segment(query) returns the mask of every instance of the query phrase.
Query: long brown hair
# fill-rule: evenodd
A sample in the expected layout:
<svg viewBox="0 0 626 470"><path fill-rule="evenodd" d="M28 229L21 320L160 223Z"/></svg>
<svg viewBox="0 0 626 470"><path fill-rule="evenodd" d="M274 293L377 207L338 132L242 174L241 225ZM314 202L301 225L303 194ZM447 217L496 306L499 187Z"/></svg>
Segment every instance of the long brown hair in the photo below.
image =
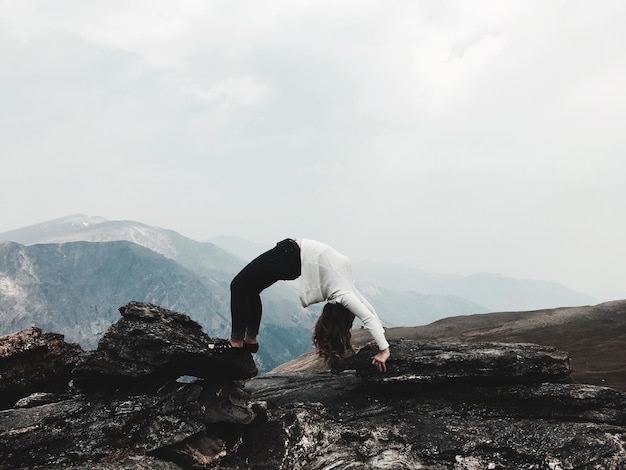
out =
<svg viewBox="0 0 626 470"><path fill-rule="evenodd" d="M345 351L355 351L351 344L351 330L355 315L343 305L330 303L326 303L320 316L315 325L313 335L313 342L317 349L318 355L323 358L326 363L332 367L339 365L343 360Z"/></svg>

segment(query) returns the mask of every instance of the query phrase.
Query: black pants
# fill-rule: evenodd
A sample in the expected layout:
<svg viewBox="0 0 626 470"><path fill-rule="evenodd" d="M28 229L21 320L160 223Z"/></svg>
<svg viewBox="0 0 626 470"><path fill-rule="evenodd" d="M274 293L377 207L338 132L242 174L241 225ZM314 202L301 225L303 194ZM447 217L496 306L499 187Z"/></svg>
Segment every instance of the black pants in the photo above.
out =
<svg viewBox="0 0 626 470"><path fill-rule="evenodd" d="M301 273L300 249L296 241L287 239L277 243L275 247L254 259L237 274L231 283L231 307L232 329L231 338L241 340L246 334L254 336L258 334L262 311L260 293L265 289L279 280L292 280L298 278Z"/></svg>

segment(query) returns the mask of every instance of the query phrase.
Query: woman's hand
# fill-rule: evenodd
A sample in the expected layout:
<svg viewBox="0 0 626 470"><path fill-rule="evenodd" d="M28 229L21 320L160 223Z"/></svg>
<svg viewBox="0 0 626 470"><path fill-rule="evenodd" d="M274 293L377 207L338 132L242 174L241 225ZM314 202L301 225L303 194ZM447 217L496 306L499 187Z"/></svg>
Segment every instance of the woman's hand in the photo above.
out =
<svg viewBox="0 0 626 470"><path fill-rule="evenodd" d="M377 355L373 356L372 365L376 366L379 372L387 372L386 363L387 359L390 357L390 353L389 348L385 348L387 349L381 350Z"/></svg>

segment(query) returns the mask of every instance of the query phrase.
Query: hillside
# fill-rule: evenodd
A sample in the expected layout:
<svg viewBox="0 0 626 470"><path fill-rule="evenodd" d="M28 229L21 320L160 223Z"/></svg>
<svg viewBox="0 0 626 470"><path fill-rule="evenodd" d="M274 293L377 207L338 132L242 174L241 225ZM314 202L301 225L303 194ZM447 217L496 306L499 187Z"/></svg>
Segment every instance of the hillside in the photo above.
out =
<svg viewBox="0 0 626 470"><path fill-rule="evenodd" d="M183 236L175 231L147 225L139 222L109 220L99 217L77 214L6 232L0 234L0 240L7 240L26 245L53 243L63 243L81 241L97 242L120 241L129 241L145 247L170 259L174 260L200 274L221 278L234 274L246 263L242 260L211 243L202 243Z"/></svg>
<svg viewBox="0 0 626 470"><path fill-rule="evenodd" d="M116 306L137 299L158 303L186 311L200 321L207 330L223 333L230 322L224 314L223 287L216 283L208 283L189 270L155 252L127 241L94 243L82 242L58 244L44 244L28 246L8 242L0 243L0 329L1 333L14 332L34 324L48 331L58 331L87 348L95 347L99 338L117 316Z"/></svg>
<svg viewBox="0 0 626 470"><path fill-rule="evenodd" d="M62 332L85 347L93 347L110 322L110 316L117 306L131 300L148 301L187 312L214 334L227 335L229 320L229 283L233 276L260 247L242 240L216 239L237 252L233 254L215 244L197 242L174 231L131 221L113 221L79 214L61 218L0 234L0 238L19 243L22 262L0 266L0 334L13 332L26 326L36 325ZM376 308L386 327L424 325L445 317L482 313L494 310L494 304L508 310L528 310L529 305L554 306L583 305L588 298L555 283L514 279L498 275L448 276L427 273L407 266L355 263L355 274L359 287ZM257 359L261 372L288 361L311 347L310 331L322 305L302 309L293 285L289 283L278 283L263 292L262 350ZM106 244L122 242L135 246L126 246L123 253ZM98 245L97 249L88 247L89 242Z"/></svg>
<svg viewBox="0 0 626 470"><path fill-rule="evenodd" d="M77 214L6 232L0 234L0 240L5 239L25 245L74 242L78 241L99 242L126 240L143 246L176 262L208 280L228 283L245 263L270 247L228 237L217 237L214 242L223 243L223 248L213 243L200 243L171 230L132 221L113 221L98 217ZM489 309L459 297L442 294L421 294L404 290L399 287L395 289L380 289L370 283L366 287L373 303L387 326L424 324L453 314L458 315L490 311ZM310 306L304 313L306 318L294 318L293 312L300 311L298 297L292 284L278 283L263 293L265 318L277 326L303 325L307 331L300 333L298 337L308 336L313 319L321 306ZM292 358L284 356L284 348L279 338L270 338L278 354L286 360ZM284 304L290 304L289 309L285 310ZM308 343L302 346L308 348Z"/></svg>
<svg viewBox="0 0 626 470"><path fill-rule="evenodd" d="M139 245L124 241L108 242L76 242L57 244L41 244L26 246L9 242L0 242L0 335L16 332L32 325L64 334L69 341L78 342L83 348L92 349L117 316L117 307L134 300L156 303L165 307L184 311L197 321L213 336L225 337L230 333L229 282L201 275L162 255ZM266 302L268 309L263 326L264 341L262 350L256 358L260 370L267 370L300 354L310 347L310 329L314 312L303 312L296 296L282 295L280 291L267 293Z"/></svg>
<svg viewBox="0 0 626 470"><path fill-rule="evenodd" d="M626 300L603 303L595 306L575 307L519 312L501 312L452 317L440 320L425 326L392 328L386 330L387 338L391 340L399 339L453 341L476 343L493 341L504 342L525 342L554 347L569 353L571 359L572 377L575 382L609 386L626 391ZM277 368L275 373L283 373L301 370L318 370L323 367L312 351ZM368 333L362 329L355 329L353 333L353 344L362 345L370 340Z"/></svg>
<svg viewBox="0 0 626 470"><path fill-rule="evenodd" d="M389 332L390 337L424 338L432 338L470 342L496 341L517 342L529 342L556 347L569 353L571 358L574 380L586 383L611 386L626 391L626 300L603 303L595 306L561 308L524 312L509 312L467 316L444 319L425 326L414 328L399 328Z"/></svg>

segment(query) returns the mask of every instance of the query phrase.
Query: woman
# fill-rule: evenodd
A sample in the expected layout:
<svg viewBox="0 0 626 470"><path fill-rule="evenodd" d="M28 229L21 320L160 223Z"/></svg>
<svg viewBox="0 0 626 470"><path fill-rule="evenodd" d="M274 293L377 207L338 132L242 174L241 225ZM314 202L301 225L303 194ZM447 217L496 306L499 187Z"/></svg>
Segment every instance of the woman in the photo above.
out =
<svg viewBox="0 0 626 470"><path fill-rule="evenodd" d="M292 280L300 278L300 299L303 307L323 301L328 302L316 324L313 339L319 354L331 366L339 365L345 352L352 349L350 341L350 331L354 317L358 317L370 332L380 351L371 360L381 373L386 371L386 362L390 355L389 344L385 338L383 326L373 307L355 288L349 259L327 245L316 241L305 239L300 240L286 239L252 261L231 281L231 302L232 332L229 342L232 347L254 352L258 351L257 337L262 311L260 292L280 280Z"/></svg>

